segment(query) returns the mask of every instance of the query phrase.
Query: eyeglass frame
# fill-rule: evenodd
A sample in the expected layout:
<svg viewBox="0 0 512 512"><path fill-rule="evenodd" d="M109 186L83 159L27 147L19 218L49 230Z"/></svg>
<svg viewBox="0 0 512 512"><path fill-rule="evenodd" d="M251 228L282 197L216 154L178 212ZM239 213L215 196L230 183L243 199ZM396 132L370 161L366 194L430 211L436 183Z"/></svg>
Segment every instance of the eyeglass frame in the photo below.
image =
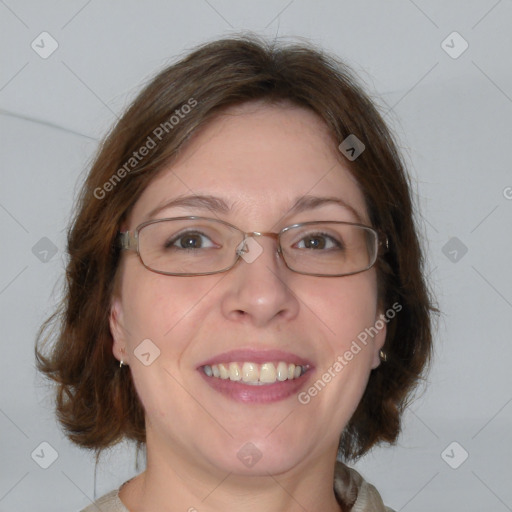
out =
<svg viewBox="0 0 512 512"><path fill-rule="evenodd" d="M148 270L158 274L170 276L183 277L192 277L197 276L212 275L229 271L238 263L242 255L243 251L239 250L235 250L235 260L230 266L217 271L197 273L173 273L156 270L145 264L139 250L139 233L144 227L161 222L176 220L208 220L223 224L241 233L244 237L240 244L249 238L264 236L270 237L278 241L277 252L287 268L293 272L303 275L318 277L343 277L357 274L371 269L375 264L379 257L379 250L382 246L387 251L389 248L389 242L388 237L374 228L361 223L348 222L344 221L309 221L286 226L278 232L245 232L232 224L222 220L209 217L195 216L181 216L177 217L155 219L151 219L140 224L132 231L128 230L123 232L118 232L118 240L121 250L128 250L136 252L142 265ZM363 269L353 272L341 274L328 274L308 273L295 270L289 266L283 253L280 238L282 234L290 229L297 228L305 225L320 224L342 224L360 227L374 232L376 243L376 248L373 262Z"/></svg>

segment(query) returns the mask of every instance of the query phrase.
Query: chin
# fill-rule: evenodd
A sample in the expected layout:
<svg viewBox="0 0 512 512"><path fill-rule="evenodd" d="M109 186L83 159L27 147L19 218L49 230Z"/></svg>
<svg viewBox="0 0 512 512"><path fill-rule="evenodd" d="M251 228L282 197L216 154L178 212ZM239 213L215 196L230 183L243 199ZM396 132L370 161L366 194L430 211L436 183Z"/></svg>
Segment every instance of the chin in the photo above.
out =
<svg viewBox="0 0 512 512"><path fill-rule="evenodd" d="M241 475L263 476L274 475L285 473L297 466L306 455L306 442L293 442L289 436L265 435L240 436L235 440L230 440L229 445L216 447L215 453L211 453L211 445L207 451L211 454L209 458L211 463L221 471Z"/></svg>

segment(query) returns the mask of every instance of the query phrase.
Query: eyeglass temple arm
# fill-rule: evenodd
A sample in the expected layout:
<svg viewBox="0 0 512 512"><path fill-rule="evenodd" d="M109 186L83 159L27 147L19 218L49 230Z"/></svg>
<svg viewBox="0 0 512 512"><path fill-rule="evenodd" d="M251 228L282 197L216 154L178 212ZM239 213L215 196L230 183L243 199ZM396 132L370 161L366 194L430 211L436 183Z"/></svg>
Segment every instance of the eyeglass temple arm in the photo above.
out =
<svg viewBox="0 0 512 512"><path fill-rule="evenodd" d="M137 240L133 234L129 231L124 232L119 232L118 237L119 245L121 249L126 250L137 250Z"/></svg>

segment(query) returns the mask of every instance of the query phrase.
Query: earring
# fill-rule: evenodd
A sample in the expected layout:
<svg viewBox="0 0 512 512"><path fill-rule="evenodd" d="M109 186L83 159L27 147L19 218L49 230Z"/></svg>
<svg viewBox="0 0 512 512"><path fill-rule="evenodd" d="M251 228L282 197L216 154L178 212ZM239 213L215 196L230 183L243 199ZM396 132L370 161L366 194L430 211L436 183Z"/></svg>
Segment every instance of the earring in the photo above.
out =
<svg viewBox="0 0 512 512"><path fill-rule="evenodd" d="M382 362L386 362L387 360L387 355L385 351L381 349L379 352L379 356Z"/></svg>
<svg viewBox="0 0 512 512"><path fill-rule="evenodd" d="M119 365L120 368L122 368L124 364L124 362L121 358Z"/></svg>

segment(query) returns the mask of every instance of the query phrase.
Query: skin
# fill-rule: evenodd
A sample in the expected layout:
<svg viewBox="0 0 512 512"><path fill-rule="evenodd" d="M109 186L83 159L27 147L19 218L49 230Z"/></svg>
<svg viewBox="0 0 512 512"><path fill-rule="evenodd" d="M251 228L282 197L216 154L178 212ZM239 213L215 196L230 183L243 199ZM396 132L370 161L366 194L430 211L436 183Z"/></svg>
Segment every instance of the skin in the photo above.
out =
<svg viewBox="0 0 512 512"><path fill-rule="evenodd" d="M299 275L287 269L277 254L274 239L258 238L264 252L251 264L241 260L227 273L196 277L161 276L144 268L135 252L123 253L119 294L113 298L110 318L114 356L127 363L146 413L147 445L147 470L124 486L119 497L132 512L147 510L174 511L178 510L221 511L242 507L244 511L340 510L332 489L335 459L339 437L361 399L372 369L380 364L378 352L385 340L385 327L306 406L299 403L296 395L271 404L245 404L234 401L209 388L197 370L198 364L215 355L236 348L263 348L289 351L314 361L315 370L302 390L306 390L345 352L360 332L373 325L379 317L375 269L337 279ZM213 212L195 207L176 207L159 212L159 218L187 215L199 215L223 219L247 231L277 231L298 221L333 220L369 223L364 197L322 121L314 113L295 106L254 103L232 108L196 133L176 162L164 170L149 184L135 205L123 229L135 229L155 207L181 195L203 194L217 196L233 207L229 212ZM292 204L304 195L338 197L353 208L360 219L348 208L332 204L290 215ZM150 366L144 366L133 354L140 341L150 338L161 354ZM251 469L241 463L236 453L248 442L252 442L263 456Z"/></svg>

